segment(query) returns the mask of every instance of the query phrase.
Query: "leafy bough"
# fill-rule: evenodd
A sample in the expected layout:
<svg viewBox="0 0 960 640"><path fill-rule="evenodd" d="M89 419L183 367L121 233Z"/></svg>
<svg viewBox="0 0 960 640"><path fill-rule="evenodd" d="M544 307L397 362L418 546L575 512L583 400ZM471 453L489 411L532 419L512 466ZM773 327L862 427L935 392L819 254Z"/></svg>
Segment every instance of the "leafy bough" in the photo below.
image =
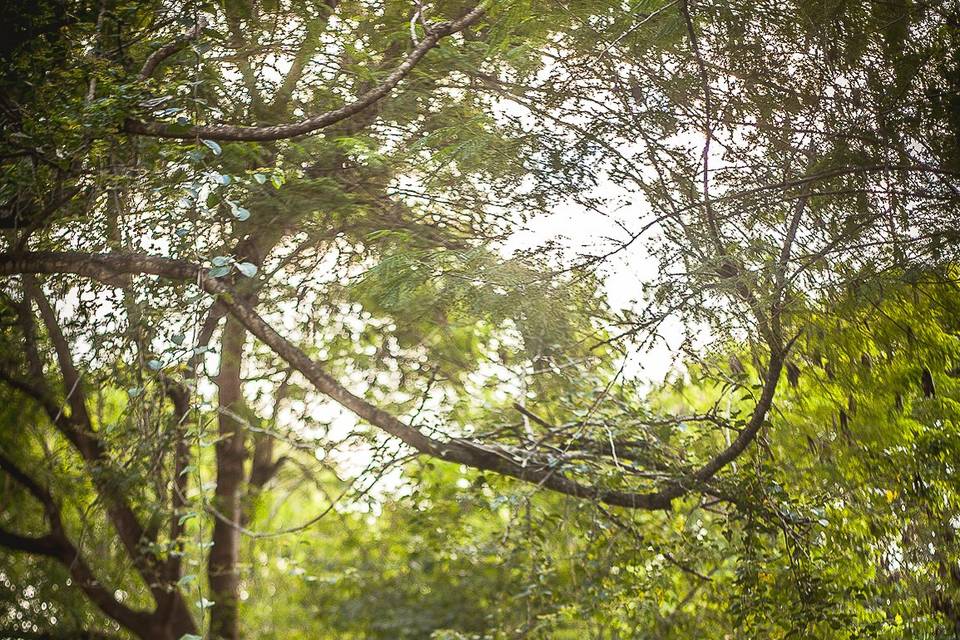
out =
<svg viewBox="0 0 960 640"><path fill-rule="evenodd" d="M134 275L152 275L176 281L195 283L206 292L217 297L226 311L292 367L301 373L317 390L367 422L423 454L445 461L522 480L559 493L632 509L655 510L669 509L675 499L697 490L709 491L708 484L718 472L737 458L746 450L764 424L772 403L790 344L770 344L770 357L764 371L762 389L744 427L733 441L696 470L664 482L657 490L646 492L621 491L585 484L566 475L557 466L534 461L503 447L457 438L444 441L432 438L347 389L302 350L281 335L223 281L211 276L199 265L186 261L133 253L26 252L0 254L0 275L47 274L73 274L87 277L114 286L124 286Z"/></svg>

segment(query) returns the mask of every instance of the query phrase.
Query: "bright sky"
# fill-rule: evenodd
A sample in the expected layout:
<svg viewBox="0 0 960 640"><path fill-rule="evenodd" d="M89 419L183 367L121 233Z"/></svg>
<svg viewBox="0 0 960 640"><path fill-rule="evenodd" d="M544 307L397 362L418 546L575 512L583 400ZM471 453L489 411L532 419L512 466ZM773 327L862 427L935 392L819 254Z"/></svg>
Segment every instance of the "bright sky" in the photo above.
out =
<svg viewBox="0 0 960 640"><path fill-rule="evenodd" d="M504 249L507 252L535 247L552 240L574 255L603 253L615 247L614 240L627 241L625 231L616 223L621 222L626 229L637 229L652 216L649 209L644 203L635 203L610 213L605 217L572 203L557 206L551 214L532 219L510 239ZM647 249L648 238L644 238L612 257L600 268L607 301L616 310L634 308L640 296L641 283L655 279L658 263ZM664 340L657 342L649 352L629 356L624 375L654 383L659 383L676 363L673 359L682 338L682 331L678 321L664 323L662 330ZM611 201L623 190L608 180L600 184L597 193Z"/></svg>

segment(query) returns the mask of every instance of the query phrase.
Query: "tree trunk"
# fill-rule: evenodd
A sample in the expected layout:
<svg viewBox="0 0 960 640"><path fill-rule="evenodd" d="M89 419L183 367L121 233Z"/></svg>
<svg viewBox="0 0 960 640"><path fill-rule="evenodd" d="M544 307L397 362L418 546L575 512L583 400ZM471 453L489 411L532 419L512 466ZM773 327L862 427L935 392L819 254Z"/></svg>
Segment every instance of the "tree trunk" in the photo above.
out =
<svg viewBox="0 0 960 640"><path fill-rule="evenodd" d="M244 427L238 416L243 400L241 390L240 370L246 331L238 321L231 317L226 320L223 332L220 369L217 381L219 389L219 440L216 445L217 483L213 507L218 511L215 521L208 563L208 578L213 605L211 609L210 636L215 639L236 640L239 636L238 613L239 574L237 570L242 487L244 477L245 443Z"/></svg>

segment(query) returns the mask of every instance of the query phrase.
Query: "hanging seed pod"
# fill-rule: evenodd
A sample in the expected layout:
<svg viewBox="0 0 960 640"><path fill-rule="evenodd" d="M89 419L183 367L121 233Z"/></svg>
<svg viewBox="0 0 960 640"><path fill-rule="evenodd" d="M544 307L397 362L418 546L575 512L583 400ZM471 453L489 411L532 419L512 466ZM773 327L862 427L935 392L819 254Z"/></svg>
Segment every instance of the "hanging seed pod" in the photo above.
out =
<svg viewBox="0 0 960 640"><path fill-rule="evenodd" d="M921 376L921 386L924 396L928 398L934 397L936 393L934 382L930 370L926 367L924 367Z"/></svg>
<svg viewBox="0 0 960 640"><path fill-rule="evenodd" d="M646 101L647 93L642 87L639 81L635 76L631 75L629 82L629 89L632 97L637 104L642 104Z"/></svg>
<svg viewBox="0 0 960 640"><path fill-rule="evenodd" d="M746 371L744 366L740 359L734 354L731 354L728 359L728 365L732 374L737 377L742 377L746 375Z"/></svg>
<svg viewBox="0 0 960 640"><path fill-rule="evenodd" d="M787 379L790 385L795 388L798 387L800 374L800 370L799 367L791 362L786 363L786 373Z"/></svg>
<svg viewBox="0 0 960 640"><path fill-rule="evenodd" d="M839 425L841 434L848 443L852 442L852 439L849 428L849 420L848 415L844 409L840 409L839 414Z"/></svg>
<svg viewBox="0 0 960 640"><path fill-rule="evenodd" d="M810 357L811 362L816 366L821 367L822 365L822 355L821 351L817 348L812 351Z"/></svg>
<svg viewBox="0 0 960 640"><path fill-rule="evenodd" d="M739 264L733 259L729 257L723 257L716 269L716 272L719 277L726 279L734 278L741 274L742 269L741 269Z"/></svg>

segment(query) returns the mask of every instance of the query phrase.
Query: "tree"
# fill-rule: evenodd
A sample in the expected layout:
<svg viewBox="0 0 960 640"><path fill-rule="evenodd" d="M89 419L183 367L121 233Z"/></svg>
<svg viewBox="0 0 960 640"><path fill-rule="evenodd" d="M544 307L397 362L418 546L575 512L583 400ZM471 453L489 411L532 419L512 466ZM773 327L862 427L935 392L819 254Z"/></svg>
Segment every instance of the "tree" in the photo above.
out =
<svg viewBox="0 0 960 640"><path fill-rule="evenodd" d="M773 452L797 464L807 452L769 439L805 429L804 405L780 387L807 388L814 366L827 378L809 391L843 436L864 412L862 399L836 411L837 399L862 373L822 355L876 308L885 311L911 289L952 301L958 161L956 6L856 4L582 3L545 8L522 3L367 3L324 1L305 3L160 3L40 4L7 17L13 45L4 55L3 226L4 391L13 406L0 450L0 466L14 485L16 522L5 522L0 545L25 555L17 575L66 575L91 605L72 621L77 629L102 627L102 615L137 638L240 637L245 543L271 520L261 509L281 471L349 452L372 459L371 478L412 454L480 471L477 482L503 476L582 501L618 528L642 536L681 507L721 510L709 527L733 526L739 537L714 561L739 563L738 591L761 620L767 598L758 567L781 550L770 528L780 521L788 553L833 517L790 516L793 495L770 495L779 477ZM505 257L498 248L520 222L568 202L601 216L628 202L639 203L642 219L620 218L622 234L590 254L566 255L549 246ZM705 401L680 404L641 394L623 375L619 354L654 342L665 323L678 320L687 331L684 349ZM844 578L829 575L829 559L855 564L852 543L810 561L786 623L757 622L756 633L824 632L834 622L861 629L836 613ZM659 270L635 308L612 310L597 296L599 272L649 239ZM926 397L949 393L950 339L928 341L917 384ZM672 589L706 576L669 551ZM952 512L934 509L923 531L953 536ZM936 585L929 607L956 621L955 599ZM934 586L950 575L950 544L936 550ZM848 475L819 489L850 507ZM911 368L898 360L877 376L885 389ZM857 348L872 361L883 340L868 331ZM877 553L896 527L884 519L885 530L862 543ZM787 476L799 496L817 486L805 473ZM926 330L952 336L947 320L926 317ZM327 475L312 482L321 494L343 483ZM679 608L706 596L689 586ZM301 499L335 502L300 486ZM650 621L625 619L622 634ZM904 461L928 460L909 448Z"/></svg>

